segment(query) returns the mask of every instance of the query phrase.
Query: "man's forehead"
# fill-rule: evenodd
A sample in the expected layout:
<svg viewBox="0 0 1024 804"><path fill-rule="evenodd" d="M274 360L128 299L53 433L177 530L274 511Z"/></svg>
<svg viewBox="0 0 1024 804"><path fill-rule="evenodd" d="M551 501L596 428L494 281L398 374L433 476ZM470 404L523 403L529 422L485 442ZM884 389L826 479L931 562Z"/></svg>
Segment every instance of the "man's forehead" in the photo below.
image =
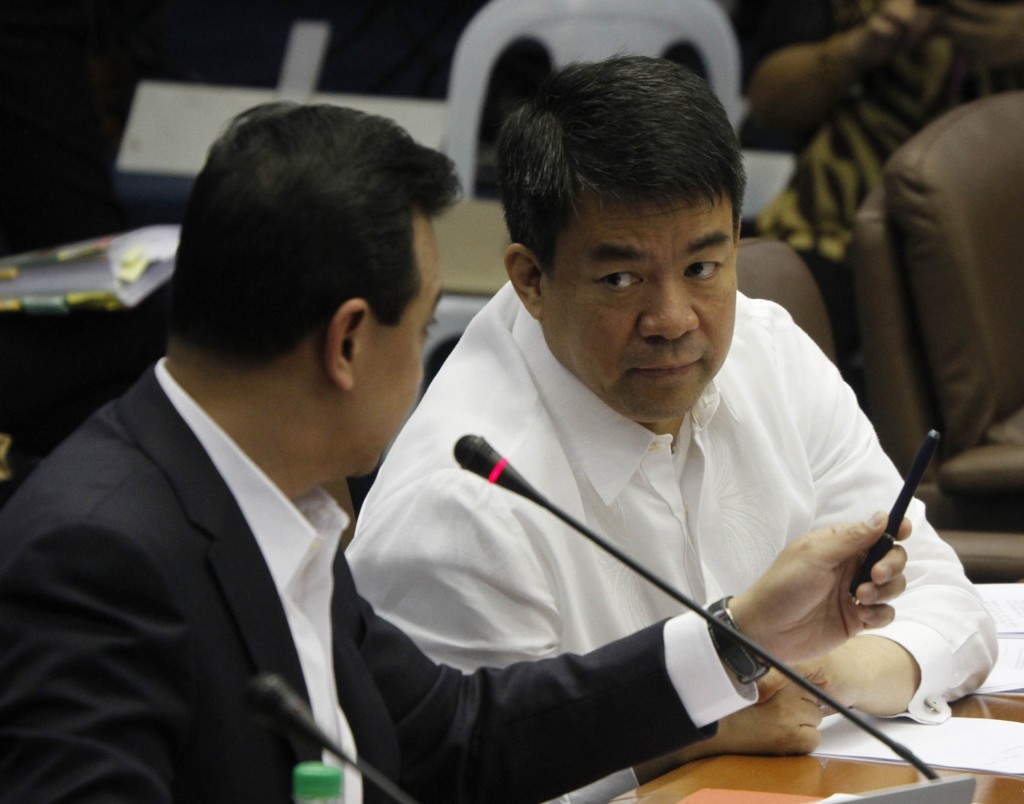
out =
<svg viewBox="0 0 1024 804"><path fill-rule="evenodd" d="M692 216L704 216L718 212L726 213L732 217L732 202L724 195L714 200L703 197L693 199L681 197L665 198L639 198L635 200L624 200L607 198L590 193L580 193L569 221L584 223L592 219L631 221L641 222L647 220L669 217Z"/></svg>

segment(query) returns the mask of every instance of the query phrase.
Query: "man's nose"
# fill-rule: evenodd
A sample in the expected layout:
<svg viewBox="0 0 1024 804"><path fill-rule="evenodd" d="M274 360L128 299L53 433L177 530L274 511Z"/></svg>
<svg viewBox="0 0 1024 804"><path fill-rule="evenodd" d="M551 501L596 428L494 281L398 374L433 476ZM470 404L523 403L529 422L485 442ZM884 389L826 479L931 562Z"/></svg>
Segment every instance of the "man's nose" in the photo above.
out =
<svg viewBox="0 0 1024 804"><path fill-rule="evenodd" d="M685 288L664 285L652 290L638 321L638 332L643 337L658 337L668 340L678 339L699 326L699 317L693 305L693 300Z"/></svg>

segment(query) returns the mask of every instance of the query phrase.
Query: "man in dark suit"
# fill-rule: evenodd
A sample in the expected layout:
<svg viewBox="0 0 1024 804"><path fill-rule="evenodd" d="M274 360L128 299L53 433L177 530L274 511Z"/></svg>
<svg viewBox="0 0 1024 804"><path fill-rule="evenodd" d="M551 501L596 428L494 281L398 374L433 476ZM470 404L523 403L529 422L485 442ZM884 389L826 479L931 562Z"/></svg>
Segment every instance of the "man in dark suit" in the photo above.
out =
<svg viewBox="0 0 1024 804"><path fill-rule="evenodd" d="M420 352L440 289L432 219L453 201L457 189L448 159L416 144L391 122L336 107L273 105L243 113L213 148L186 211L173 286L171 341L166 356L125 395L97 413L40 467L0 514L0 799L7 801L281 802L287 799L291 767L318 754L317 747L277 736L250 719L245 706L245 685L256 673L277 671L308 700L323 730L425 801L537 801L713 733L716 719L750 702L754 691L732 649L714 645L701 619L684 614L591 654L466 675L433 663L359 597L337 541L347 519L319 485L371 470L401 422L421 379ZM861 523L809 534L784 552L764 577L728 604L739 627L784 659L805 659L893 616L886 602L905 587L903 549L892 550L853 600L844 590L881 524ZM346 801L387 799L353 773L346 781Z"/></svg>

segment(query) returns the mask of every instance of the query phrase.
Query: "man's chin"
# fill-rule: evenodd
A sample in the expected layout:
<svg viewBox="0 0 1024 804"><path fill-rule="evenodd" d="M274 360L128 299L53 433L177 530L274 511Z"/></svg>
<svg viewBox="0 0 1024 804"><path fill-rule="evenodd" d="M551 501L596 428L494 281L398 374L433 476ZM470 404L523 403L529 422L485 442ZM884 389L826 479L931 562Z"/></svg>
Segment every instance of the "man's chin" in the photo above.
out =
<svg viewBox="0 0 1024 804"><path fill-rule="evenodd" d="M697 385L690 383L683 387L673 383L652 384L646 383L639 384L627 398L620 401L619 405L610 405L619 413L637 422L648 426L652 423L684 417L692 408L707 386L707 381Z"/></svg>

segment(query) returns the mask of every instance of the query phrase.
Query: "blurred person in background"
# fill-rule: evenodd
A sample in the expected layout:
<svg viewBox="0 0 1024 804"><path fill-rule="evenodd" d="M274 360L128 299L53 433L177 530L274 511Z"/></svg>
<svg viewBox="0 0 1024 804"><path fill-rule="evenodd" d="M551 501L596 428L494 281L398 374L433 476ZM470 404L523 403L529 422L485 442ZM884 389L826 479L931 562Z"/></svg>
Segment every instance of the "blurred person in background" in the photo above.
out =
<svg viewBox="0 0 1024 804"><path fill-rule="evenodd" d="M995 92L1024 87L1024 3L1017 0L944 0L928 3L912 0L768 0L743 8L749 36L745 49L749 63L748 97L754 138L786 136L796 145L798 162L790 184L757 218L758 233L782 239L799 251L814 273L832 320L841 371L860 394L862 382L857 365L859 345L852 272L846 260L856 211L870 191L880 183L884 163L899 146L931 121L959 103Z"/></svg>

